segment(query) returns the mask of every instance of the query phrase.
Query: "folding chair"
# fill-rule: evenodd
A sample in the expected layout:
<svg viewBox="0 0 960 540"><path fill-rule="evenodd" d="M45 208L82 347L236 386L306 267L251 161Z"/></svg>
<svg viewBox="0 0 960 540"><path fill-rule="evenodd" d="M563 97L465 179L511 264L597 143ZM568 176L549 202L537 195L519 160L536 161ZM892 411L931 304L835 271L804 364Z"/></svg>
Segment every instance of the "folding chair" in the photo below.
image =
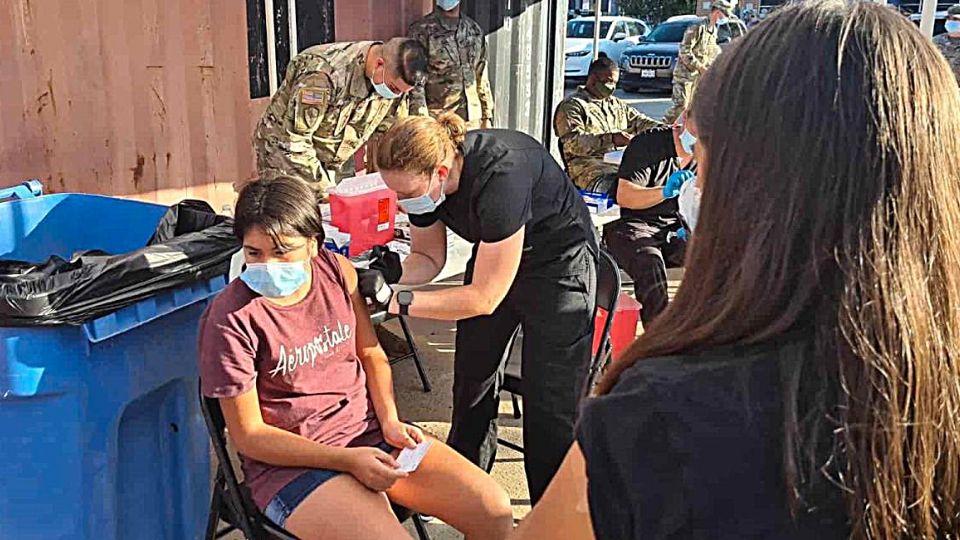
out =
<svg viewBox="0 0 960 540"><path fill-rule="evenodd" d="M612 348L610 344L610 334L613 322L613 315L616 311L622 284L619 268L611 255L604 250L600 250L597 280L596 305L593 318L601 308L609 314L604 323L598 348L589 365L582 398L588 396L592 391L599 377L607 366L612 355ZM520 334L519 327L507 348L508 357L504 375L502 390L511 394L514 417L518 419L522 416L518 400L523 394L520 355L512 354L516 343L516 339ZM503 446L523 453L522 447L500 438L497 442Z"/></svg>
<svg viewBox="0 0 960 540"><path fill-rule="evenodd" d="M204 397L201 392L200 399L203 415L218 462L218 466L213 488L205 540L219 539L235 531L240 531L247 540L299 540L294 535L272 522L262 514L254 504L245 485L241 482L228 453L225 431L225 422L218 399ZM431 540L420 515L393 504L393 510L401 522L412 518L420 540ZM228 525L222 529L218 529L221 519Z"/></svg>
<svg viewBox="0 0 960 540"><path fill-rule="evenodd" d="M409 328L405 317L396 315L389 314L386 310L378 310L371 313L371 320L376 327L394 318L398 319L402 332L411 352L389 360L391 366L408 359L413 359L416 368L422 384L424 392L428 393L432 391L432 387L421 361L420 355L412 334Z"/></svg>

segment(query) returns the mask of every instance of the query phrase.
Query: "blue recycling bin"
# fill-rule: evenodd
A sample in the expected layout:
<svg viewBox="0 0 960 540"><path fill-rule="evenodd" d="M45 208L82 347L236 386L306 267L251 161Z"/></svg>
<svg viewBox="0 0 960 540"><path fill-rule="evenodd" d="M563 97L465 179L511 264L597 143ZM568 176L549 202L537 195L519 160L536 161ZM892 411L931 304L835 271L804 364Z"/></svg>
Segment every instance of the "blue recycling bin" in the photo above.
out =
<svg viewBox="0 0 960 540"><path fill-rule="evenodd" d="M79 326L0 327L0 539L39 540L202 539L209 505L210 473L208 439L196 396L197 380L196 343L198 320L210 299L227 285L227 275L161 293ZM42 261L55 254L65 258L80 250L98 249L117 254L144 248L166 210L165 206L100 196L69 194L0 201L0 259Z"/></svg>

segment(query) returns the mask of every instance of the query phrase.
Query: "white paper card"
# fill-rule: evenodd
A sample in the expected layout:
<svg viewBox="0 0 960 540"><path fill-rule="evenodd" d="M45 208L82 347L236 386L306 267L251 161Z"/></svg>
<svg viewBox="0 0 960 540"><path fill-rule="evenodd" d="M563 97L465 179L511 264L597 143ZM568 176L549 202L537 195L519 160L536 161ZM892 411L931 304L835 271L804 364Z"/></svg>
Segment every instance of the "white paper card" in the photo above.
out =
<svg viewBox="0 0 960 540"><path fill-rule="evenodd" d="M406 448L402 449L397 459L400 466L399 470L403 472L411 473L415 471L427 453L433 441L427 439L412 449Z"/></svg>

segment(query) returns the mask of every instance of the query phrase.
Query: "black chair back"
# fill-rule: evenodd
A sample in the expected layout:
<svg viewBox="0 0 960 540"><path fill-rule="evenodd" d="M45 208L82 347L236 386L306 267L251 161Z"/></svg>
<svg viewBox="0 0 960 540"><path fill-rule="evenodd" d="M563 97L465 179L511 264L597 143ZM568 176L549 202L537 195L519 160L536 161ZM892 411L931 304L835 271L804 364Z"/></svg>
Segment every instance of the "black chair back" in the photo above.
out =
<svg viewBox="0 0 960 540"><path fill-rule="evenodd" d="M228 451L225 431L226 425L218 399L205 397L201 392L200 397L202 412L218 462L218 469L208 525L207 540L221 537L226 531L217 533L217 525L221 518L231 526L228 530L239 529L248 540L274 539L285 540L298 540L295 536L269 521L256 507L247 495L235 471Z"/></svg>
<svg viewBox="0 0 960 540"><path fill-rule="evenodd" d="M612 348L610 342L610 335L616 310L618 306L622 283L619 268L612 256L601 248L598 260L598 266L596 300L596 310L605 310L607 314L601 333L601 338L598 348L590 365L586 387L584 391L586 396L590 393L609 362L612 355Z"/></svg>

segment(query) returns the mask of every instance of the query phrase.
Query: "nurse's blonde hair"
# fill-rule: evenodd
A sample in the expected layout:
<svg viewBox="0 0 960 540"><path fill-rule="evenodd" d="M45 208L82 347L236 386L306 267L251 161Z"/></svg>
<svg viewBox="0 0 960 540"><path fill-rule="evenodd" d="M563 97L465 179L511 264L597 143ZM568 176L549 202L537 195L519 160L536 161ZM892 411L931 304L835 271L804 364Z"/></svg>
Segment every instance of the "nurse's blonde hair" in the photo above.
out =
<svg viewBox="0 0 960 540"><path fill-rule="evenodd" d="M444 113L436 119L418 116L404 118L393 125L380 140L377 149L377 166L381 170L431 175L436 167L447 157L449 152L459 152L467 131L465 121L454 113Z"/></svg>

